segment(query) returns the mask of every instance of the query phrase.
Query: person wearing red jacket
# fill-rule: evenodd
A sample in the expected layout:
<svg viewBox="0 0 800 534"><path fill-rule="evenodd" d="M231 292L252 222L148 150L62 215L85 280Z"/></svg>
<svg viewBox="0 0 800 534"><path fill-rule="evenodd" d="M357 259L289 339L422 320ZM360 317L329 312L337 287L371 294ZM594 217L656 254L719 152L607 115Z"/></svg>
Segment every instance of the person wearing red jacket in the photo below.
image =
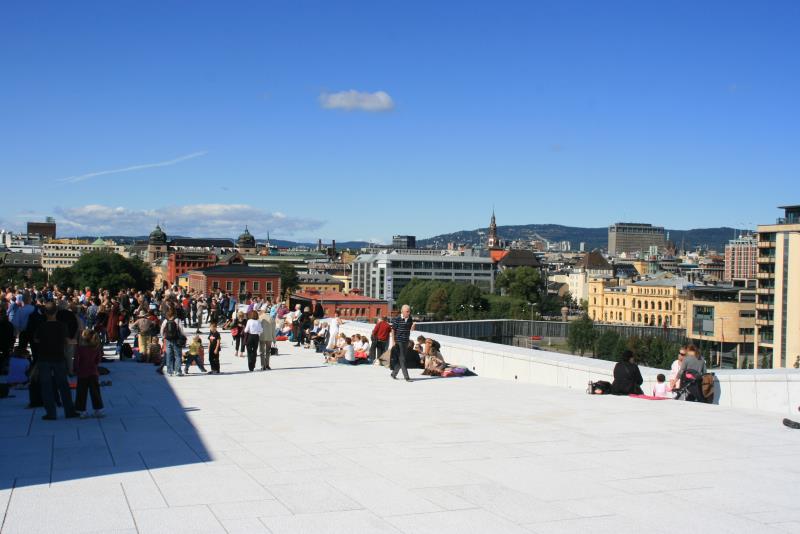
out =
<svg viewBox="0 0 800 534"><path fill-rule="evenodd" d="M391 331L391 326L386 317L380 317L376 320L376 324L373 330L371 336L370 357L370 361L374 361L374 359L379 357L387 350Z"/></svg>
<svg viewBox="0 0 800 534"><path fill-rule="evenodd" d="M86 411L87 393L91 396L92 405L95 417L104 417L103 402L100 394L98 365L100 364L103 353L98 336L95 332L87 329L82 332L80 342L75 351L74 368L77 380L75 408L79 413L81 418L88 418L88 412Z"/></svg>

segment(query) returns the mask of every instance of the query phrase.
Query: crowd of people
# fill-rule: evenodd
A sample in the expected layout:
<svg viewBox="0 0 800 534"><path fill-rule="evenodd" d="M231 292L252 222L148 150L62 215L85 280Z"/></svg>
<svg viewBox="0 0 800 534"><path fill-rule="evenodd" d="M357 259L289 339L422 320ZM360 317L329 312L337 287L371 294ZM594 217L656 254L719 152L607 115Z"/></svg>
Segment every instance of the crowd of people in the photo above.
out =
<svg viewBox="0 0 800 534"><path fill-rule="evenodd" d="M116 360L105 356L105 350L112 351L120 359L156 364L156 372L172 377L188 374L194 366L201 373L220 374L220 354L223 343L222 330L228 330L236 358L247 358L247 370L271 370L269 357L277 352L276 340L284 340L321 353L327 362L353 365L378 362L392 368L391 378L396 378L400 371L409 382L408 368L421 368L426 376L445 376L447 366L436 341L419 336L415 343L409 338L415 326L406 305L397 318L379 317L369 337L358 334L347 336L342 331L343 322L338 313L327 319L319 303L313 308L296 305L292 311L285 303L254 297L239 303L235 297L221 291L211 294L200 294L190 289L175 286L153 291L60 288L56 286L0 288L0 374L6 374L5 386L29 391L29 407L45 407L45 420L56 419L56 406L63 407L65 417L88 417L87 400L91 400L94 416L104 416L100 375L107 370L100 364ZM201 329L208 327L206 341L201 336Z"/></svg>

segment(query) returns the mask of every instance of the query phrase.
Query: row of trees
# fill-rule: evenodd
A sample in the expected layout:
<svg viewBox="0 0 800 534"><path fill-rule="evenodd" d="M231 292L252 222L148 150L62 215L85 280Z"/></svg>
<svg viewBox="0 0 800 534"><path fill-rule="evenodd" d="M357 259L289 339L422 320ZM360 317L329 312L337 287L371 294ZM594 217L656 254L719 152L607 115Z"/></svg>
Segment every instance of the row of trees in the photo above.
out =
<svg viewBox="0 0 800 534"><path fill-rule="evenodd" d="M567 341L569 349L573 354L577 352L583 356L587 351L592 353L595 358L616 361L625 350L631 350L637 357L639 363L651 367L662 369L667 369L676 358L681 345L658 336L641 337L637 336L627 337L612 330L606 330L600 331L594 327L594 323L588 316L584 315L579 319L570 323Z"/></svg>
<svg viewBox="0 0 800 534"><path fill-rule="evenodd" d="M437 319L471 320L488 318L505 319L524 319L539 318L543 315L560 315L560 308L571 299L568 295L561 299L548 296L539 270L527 266L501 272L496 279L496 287L503 295L486 293L474 285L454 282L430 281L415 279L405 286L398 297L398 303L410 305L413 313L430 315Z"/></svg>

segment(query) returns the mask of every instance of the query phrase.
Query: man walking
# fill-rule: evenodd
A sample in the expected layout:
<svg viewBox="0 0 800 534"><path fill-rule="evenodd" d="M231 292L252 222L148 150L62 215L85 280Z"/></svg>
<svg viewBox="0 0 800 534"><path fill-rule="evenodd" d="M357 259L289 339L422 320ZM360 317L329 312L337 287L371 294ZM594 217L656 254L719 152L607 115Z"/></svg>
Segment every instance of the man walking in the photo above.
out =
<svg viewBox="0 0 800 534"><path fill-rule="evenodd" d="M401 314L392 320L391 325L391 337L397 347L397 360L391 374L392 379L396 379L399 370L402 370L404 377L407 382L411 382L406 366L406 355L409 349L408 345L410 337L410 333L415 330L415 325L411 317L411 313L409 305L403 305L401 309Z"/></svg>
<svg viewBox="0 0 800 534"><path fill-rule="evenodd" d="M67 377L67 364L65 353L68 334L66 325L56 319L58 308L55 302L49 302L45 307L46 321L37 328L33 336L33 340L38 346L39 355L37 364L43 402L46 413L41 419L46 420L56 420L57 416L54 389L58 391L62 401L65 418L77 418L79 414L75 411Z"/></svg>

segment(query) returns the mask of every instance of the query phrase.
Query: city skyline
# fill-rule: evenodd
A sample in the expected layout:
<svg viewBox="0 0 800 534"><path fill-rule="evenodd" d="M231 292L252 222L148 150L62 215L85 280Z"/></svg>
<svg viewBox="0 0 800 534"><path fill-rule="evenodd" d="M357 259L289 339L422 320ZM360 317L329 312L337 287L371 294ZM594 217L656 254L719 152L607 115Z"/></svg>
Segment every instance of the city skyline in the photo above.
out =
<svg viewBox="0 0 800 534"><path fill-rule="evenodd" d="M24 185L35 194L0 211L0 226L20 230L26 221L55 216L62 234L146 234L161 220L172 234L237 236L246 223L256 235L303 242L337 239L389 242L395 232L423 236L484 227L495 204L502 226L539 223L598 228L622 221L646 222L675 229L718 227L753 229L776 218L776 206L790 203L800 161L792 140L798 138L798 36L793 28L800 6L790 1L763 5L723 2L650 6L626 2L459 3L457 7L414 2L395 5L303 3L227 6L198 2L188 8L160 3L67 5L48 3L7 5L0 40L0 57L9 81L0 87L4 124L0 137L5 153L0 169L5 184ZM757 202L743 189L758 184Z"/></svg>

